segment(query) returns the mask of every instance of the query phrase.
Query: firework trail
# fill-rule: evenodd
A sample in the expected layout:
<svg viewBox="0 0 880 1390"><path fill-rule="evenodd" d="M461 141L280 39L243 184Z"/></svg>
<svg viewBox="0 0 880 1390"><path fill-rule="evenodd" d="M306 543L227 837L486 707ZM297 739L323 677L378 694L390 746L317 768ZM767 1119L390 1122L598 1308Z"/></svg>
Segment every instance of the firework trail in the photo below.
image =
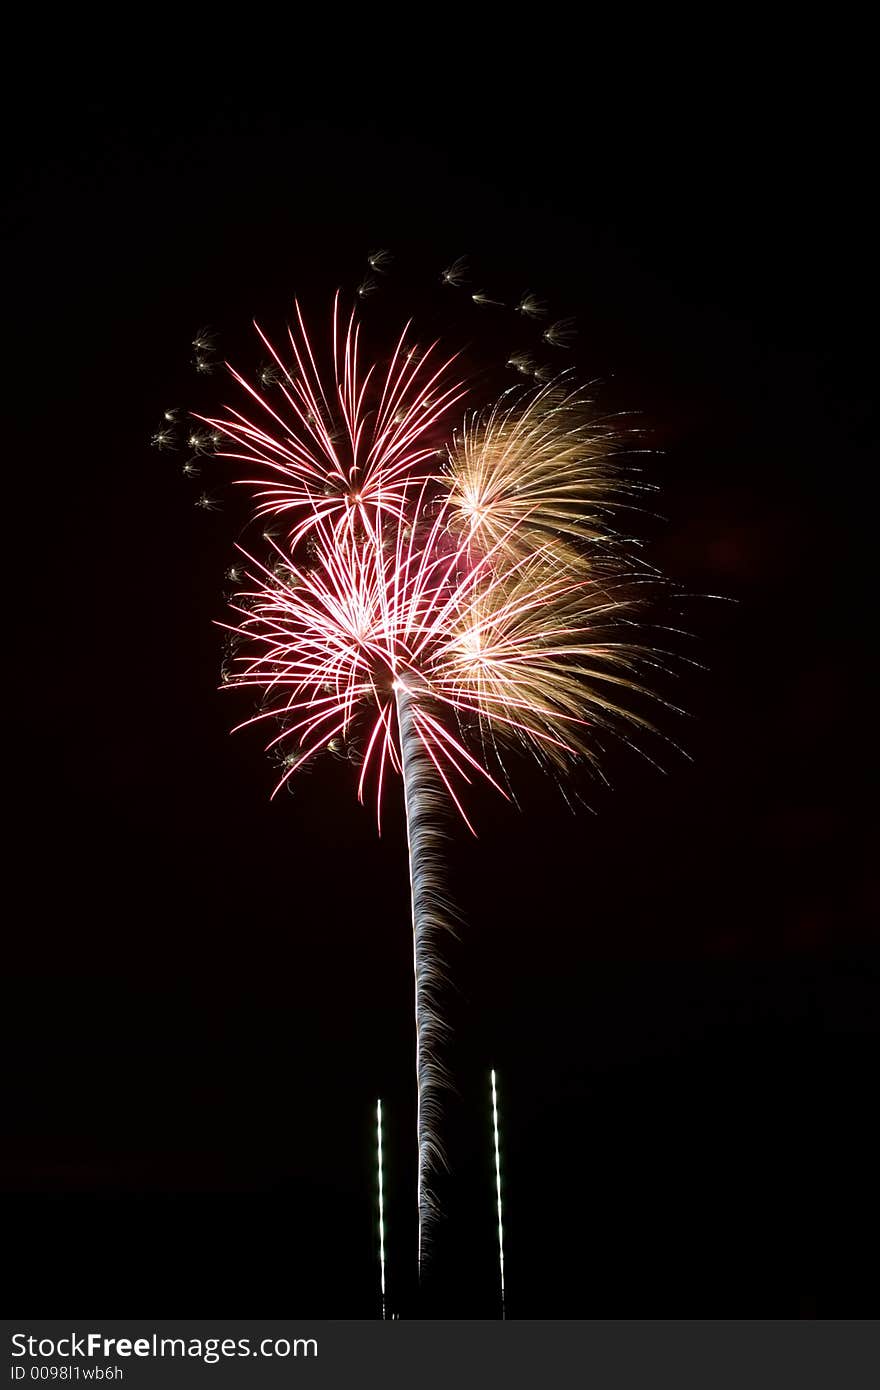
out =
<svg viewBox="0 0 880 1390"><path fill-rule="evenodd" d="M410 344L406 327L386 364L364 366L355 316L342 328L337 299L332 316L330 366L320 368L299 309L288 364L257 329L274 362L271 399L230 369L259 411L257 421L236 410L203 422L231 445L227 457L258 465L262 476L238 479L256 489L255 514L277 516L286 528L283 545L271 540L265 560L246 554L245 586L233 599L229 632L237 650L224 685L254 688L260 697L260 710L239 727L269 722L283 769L275 793L321 752L343 750L360 768L358 798L374 793L380 833L384 791L392 775L402 777L411 888L416 1041L419 1267L437 1207L430 1178L444 1161L439 1131L443 1022L437 997L441 974L437 937L453 915L443 892L443 817L451 802L469 827L465 790L478 777L505 795L502 748L520 746L559 776L577 756L598 764L597 734L651 728L629 697L647 693L638 675L645 663L662 664L652 649L631 640L641 572L624 558L608 519L627 491L618 475L611 429L565 380L505 396L488 412L472 414L455 436L444 428L444 418L465 392L450 373L455 359Z"/></svg>
<svg viewBox="0 0 880 1390"><path fill-rule="evenodd" d="M499 1112L496 1082L496 1071L491 1069L491 1090L496 1201L501 1312L502 1320L506 1318L504 1247L501 1183L499 1138Z"/></svg>
<svg viewBox="0 0 880 1390"><path fill-rule="evenodd" d="M379 1240L380 1285L382 1319L386 1320L386 1295L384 1185L382 1118L382 1102L380 1098L377 1102L377 1161L378 1183L378 1218Z"/></svg>
<svg viewBox="0 0 880 1390"><path fill-rule="evenodd" d="M395 681L395 688L405 805L410 874L415 992L418 1165L417 1192L418 1218L418 1266L421 1270L425 1235L436 1212L430 1181L431 1172L445 1160L438 1138L440 1113L439 1090L447 1079L437 1057L446 1029L438 1009L437 994L439 975L435 942L437 933L448 924L450 910L443 893L443 866L437 827L445 808L430 759L426 754L419 735L408 688L402 679Z"/></svg>

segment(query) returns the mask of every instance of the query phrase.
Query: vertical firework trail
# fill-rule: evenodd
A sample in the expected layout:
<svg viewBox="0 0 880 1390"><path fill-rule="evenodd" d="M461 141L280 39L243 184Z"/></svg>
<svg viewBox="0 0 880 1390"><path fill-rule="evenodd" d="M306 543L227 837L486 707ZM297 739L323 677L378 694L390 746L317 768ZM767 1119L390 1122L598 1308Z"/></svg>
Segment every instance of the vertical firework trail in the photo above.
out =
<svg viewBox="0 0 880 1390"><path fill-rule="evenodd" d="M378 1214L380 1282L382 1320L386 1319L385 1241L384 1192L383 1151L382 1126L382 1102L380 1098L377 1102L377 1158L378 1180Z"/></svg>
<svg viewBox="0 0 880 1390"><path fill-rule="evenodd" d="M437 1057L437 1045L446 1031L437 1009L438 960L435 945L437 932L448 925L448 911L443 890L442 861L439 851L438 813L442 813L443 801L430 760L423 753L413 717L411 692L400 678L394 682L402 767L410 877L415 1005L418 1169L417 1176L418 1238L418 1269L421 1273L426 1234L436 1213L436 1202L430 1186L430 1175L445 1159L438 1138L439 1090L446 1078Z"/></svg>
<svg viewBox="0 0 880 1390"><path fill-rule="evenodd" d="M500 1162L498 1106L495 1069L491 1069L491 1086L493 1129L496 1199L501 1311L502 1320L506 1318L505 1280L501 1183Z"/></svg>

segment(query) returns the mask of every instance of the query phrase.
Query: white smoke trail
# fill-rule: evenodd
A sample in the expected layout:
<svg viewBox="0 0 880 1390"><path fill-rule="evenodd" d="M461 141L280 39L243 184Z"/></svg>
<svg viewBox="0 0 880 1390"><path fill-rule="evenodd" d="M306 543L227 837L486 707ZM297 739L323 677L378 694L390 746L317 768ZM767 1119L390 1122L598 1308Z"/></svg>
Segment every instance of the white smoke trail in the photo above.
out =
<svg viewBox="0 0 880 1390"><path fill-rule="evenodd" d="M439 1092L449 1083L437 1051L448 1031L439 1013L438 989L443 977L436 945L437 932L449 929L452 914L443 887L442 823L448 805L418 734L411 693L399 678L395 685L402 763L411 889L415 1001L418 1171L418 1267L420 1272L431 1225L438 1209L430 1181L432 1173L446 1164L439 1133L440 1107Z"/></svg>

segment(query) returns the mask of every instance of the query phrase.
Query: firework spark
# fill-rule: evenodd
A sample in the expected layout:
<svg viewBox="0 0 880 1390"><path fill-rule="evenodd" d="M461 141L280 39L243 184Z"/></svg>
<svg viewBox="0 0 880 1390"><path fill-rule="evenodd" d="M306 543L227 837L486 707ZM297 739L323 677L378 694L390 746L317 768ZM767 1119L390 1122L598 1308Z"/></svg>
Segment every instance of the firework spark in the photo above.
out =
<svg viewBox="0 0 880 1390"><path fill-rule="evenodd" d="M207 354L213 351L216 343L216 333L208 327L202 327L195 335L192 340L192 346L197 353L202 353Z"/></svg>
<svg viewBox="0 0 880 1390"><path fill-rule="evenodd" d="M540 318L546 315L546 302L534 294L525 292L515 307L515 312L522 314L525 318Z"/></svg>
<svg viewBox="0 0 880 1390"><path fill-rule="evenodd" d="M461 256L444 269L440 277L443 284L456 288L460 288L467 283L468 262L466 257Z"/></svg>
<svg viewBox="0 0 880 1390"><path fill-rule="evenodd" d="M516 371L521 375L530 376L533 374L535 364L533 358L529 353L523 352L514 352L507 360L507 366Z"/></svg>
<svg viewBox="0 0 880 1390"><path fill-rule="evenodd" d="M576 332L573 318L565 318L555 322L546 329L542 335L543 339L548 345L561 348L570 347Z"/></svg>

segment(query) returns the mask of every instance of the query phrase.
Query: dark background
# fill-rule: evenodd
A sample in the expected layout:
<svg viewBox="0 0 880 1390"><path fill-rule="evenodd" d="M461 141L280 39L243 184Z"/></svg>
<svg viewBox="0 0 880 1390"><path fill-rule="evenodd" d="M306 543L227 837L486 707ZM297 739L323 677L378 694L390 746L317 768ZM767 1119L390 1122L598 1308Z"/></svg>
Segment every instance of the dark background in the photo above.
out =
<svg viewBox="0 0 880 1390"><path fill-rule="evenodd" d="M492 1316L496 1309L488 1067L500 1070L510 1316L852 1316L876 1313L877 948L866 859L875 710L865 681L872 626L875 294L865 91L855 35L698 32L620 37L520 33L486 43L437 18L435 71L418 48L378 73L373 48L348 55L302 38L280 55L268 24L260 52L184 55L170 33L83 66L87 38L51 68L33 62L8 122L8 516L7 836L12 848L4 935L3 1230L11 1308L214 1315L376 1315L373 1109L386 1100L391 1306L402 1314ZM692 601L688 669L673 694L689 713L664 728L693 761L662 747L662 773L624 749L608 750L609 789L585 779L575 788L591 808L572 816L553 786L520 769L521 810L477 794L478 841L456 834L450 880L466 925L448 945L455 1095L449 1099L446 1213L420 1296L413 1291L413 1080L407 888L399 817L379 843L347 766L330 762L271 805L272 773L256 736L227 734L244 705L216 692L224 576L246 503L218 481L223 510L202 513L178 457L148 447L164 406L216 404L231 392L191 371L189 341L203 323L218 328L220 354L253 366L252 314L280 337L295 291L320 315L335 284L354 287L372 246L395 250L395 296L434 308L440 268L467 253L477 288L541 291L579 322L577 361L612 409L637 409L663 517L645 519L650 555L688 592L736 601Z"/></svg>

